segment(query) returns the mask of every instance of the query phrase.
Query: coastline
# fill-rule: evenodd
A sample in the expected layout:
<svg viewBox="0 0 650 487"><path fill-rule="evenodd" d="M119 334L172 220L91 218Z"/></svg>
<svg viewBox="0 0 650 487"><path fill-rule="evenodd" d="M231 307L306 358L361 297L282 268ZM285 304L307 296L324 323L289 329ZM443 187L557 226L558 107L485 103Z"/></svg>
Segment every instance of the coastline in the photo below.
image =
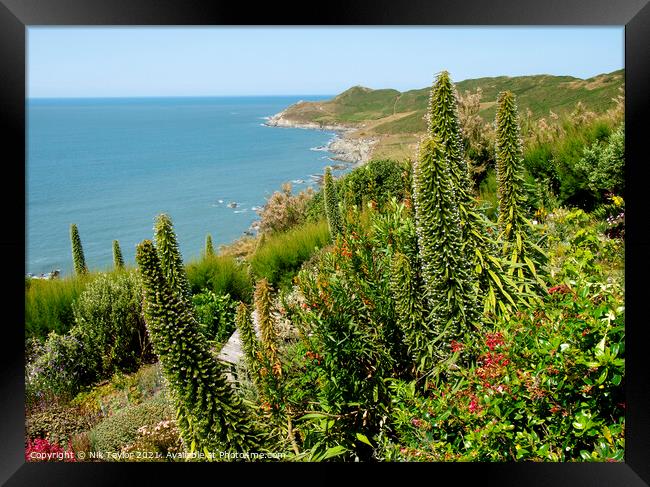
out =
<svg viewBox="0 0 650 487"><path fill-rule="evenodd" d="M285 117L287 109L269 117L264 124L269 127L290 128L294 128L334 132L335 136L321 149L333 153L332 160L348 163L355 167L362 165L369 161L372 155L372 150L379 139L372 137L355 137L353 134L357 131L357 127L341 125L326 125L309 122L298 122Z"/></svg>

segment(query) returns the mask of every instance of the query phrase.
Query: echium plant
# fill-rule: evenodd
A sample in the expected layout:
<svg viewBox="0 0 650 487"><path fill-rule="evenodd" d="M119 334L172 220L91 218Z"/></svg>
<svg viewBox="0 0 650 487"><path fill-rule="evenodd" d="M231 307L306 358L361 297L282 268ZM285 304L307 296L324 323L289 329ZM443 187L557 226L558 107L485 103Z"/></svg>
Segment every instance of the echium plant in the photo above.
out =
<svg viewBox="0 0 650 487"><path fill-rule="evenodd" d="M278 357L276 344L277 336L271 314L272 301L270 285L266 279L262 279L257 282L254 295L255 312L261 336L261 342L258 353L258 359L261 363L260 380L262 387L260 391L265 400L266 404L275 413L279 412L282 405L281 377L282 373L281 363Z"/></svg>
<svg viewBox="0 0 650 487"><path fill-rule="evenodd" d="M259 372L260 368L260 362L257 355L260 348L259 342L254 330L249 311L247 307L244 303L239 303L237 310L235 320L241 343L247 368L251 378L256 388L260 388Z"/></svg>
<svg viewBox="0 0 650 487"><path fill-rule="evenodd" d="M326 214L329 226L331 236L334 239L343 233L343 226L336 189L331 172L331 168L327 167L325 171L324 180L324 198Z"/></svg>
<svg viewBox="0 0 650 487"><path fill-rule="evenodd" d="M76 224L71 224L70 229L70 234L72 250L72 254L73 264L74 270L77 275L81 275L89 272L86 265L84 253L79 234L78 229Z"/></svg>
<svg viewBox="0 0 650 487"><path fill-rule="evenodd" d="M210 234L206 234L205 247L205 255L208 256L213 256L214 254L214 250L212 240L212 238Z"/></svg>
<svg viewBox="0 0 650 487"><path fill-rule="evenodd" d="M392 256L390 264L390 286L391 294L394 298L397 321L404 334L404 340L411 356L415 361L417 368L422 369L427 366L427 357L433 356L428 346L433 333L429 330L423 301L419 277L408 256L397 250Z"/></svg>
<svg viewBox="0 0 650 487"><path fill-rule="evenodd" d="M118 240L113 240L113 247L112 245L113 253L113 261L115 269L120 269L124 267L124 262L120 246Z"/></svg>
<svg viewBox="0 0 650 487"><path fill-rule="evenodd" d="M508 303L514 305L517 298L516 289L505 273L497 256L496 242L489 238L487 230L488 226L487 220L477 209L476 201L472 193L468 161L466 160L458 109L458 95L447 71L442 71L438 76L432 88L429 101L428 122L429 133L439 138L449 162L449 169L453 190L458 206L461 231L462 252L473 264L472 268L476 274L485 311L495 312L499 311L506 312Z"/></svg>
<svg viewBox="0 0 650 487"><path fill-rule="evenodd" d="M457 339L475 328L479 321L479 314L477 304L476 279L473 271L473 261L463 251L459 211L450 171L450 164L445 148L438 136L434 135L421 143L419 157L414 163L413 175L416 228L424 284L434 335L431 339L432 352L438 359L448 356L451 339Z"/></svg>
<svg viewBox="0 0 650 487"><path fill-rule="evenodd" d="M162 271L166 279L173 288L181 293L182 296L189 301L191 300L191 287L184 266L171 219L168 215L163 213L157 216L154 228L156 249L159 256Z"/></svg>
<svg viewBox="0 0 650 487"><path fill-rule="evenodd" d="M534 249L530 241L528 231L530 224L525 215L523 204L525 200L524 189L523 164L523 153L518 116L515 97L511 91L504 91L499 94L497 101L496 124L496 166L498 206L498 223L504 256L510 260L510 266L509 273L513 273L516 267L518 277L520 281L531 278L538 281L534 263L531 259ZM520 283L522 289L529 286Z"/></svg>
<svg viewBox="0 0 650 487"><path fill-rule="evenodd" d="M169 281L164 272L156 249L151 241L145 240L136 247L136 259L143 281L144 308L146 325L155 352L159 357L177 412L177 422L186 448L190 451L214 454L220 451L240 452L253 451L259 444L259 439L240 398L234 392L227 380L221 365L213 357L202 335L197 321L187 301L180 293L175 283Z"/></svg>

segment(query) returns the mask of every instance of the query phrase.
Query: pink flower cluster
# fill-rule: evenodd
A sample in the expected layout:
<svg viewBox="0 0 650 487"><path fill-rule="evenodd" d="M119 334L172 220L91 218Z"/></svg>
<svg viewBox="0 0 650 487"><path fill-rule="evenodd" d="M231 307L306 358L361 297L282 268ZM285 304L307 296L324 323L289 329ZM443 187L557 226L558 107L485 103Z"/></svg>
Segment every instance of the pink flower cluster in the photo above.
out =
<svg viewBox="0 0 650 487"><path fill-rule="evenodd" d="M55 443L50 443L47 439L37 438L33 440L28 440L25 453L25 460L29 462L32 461L55 461L76 462L75 454L69 441L67 450Z"/></svg>

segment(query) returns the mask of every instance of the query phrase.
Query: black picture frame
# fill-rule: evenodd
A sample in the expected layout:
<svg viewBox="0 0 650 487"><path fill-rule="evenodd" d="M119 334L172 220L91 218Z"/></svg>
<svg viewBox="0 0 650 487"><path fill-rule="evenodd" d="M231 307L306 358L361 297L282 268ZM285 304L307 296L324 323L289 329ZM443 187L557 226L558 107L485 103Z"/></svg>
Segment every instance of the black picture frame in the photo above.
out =
<svg viewBox="0 0 650 487"><path fill-rule="evenodd" d="M485 483L497 485L650 486L650 382L644 358L649 341L643 305L648 286L650 243L648 235L644 186L648 180L648 164L643 157L646 140L644 122L649 120L650 40L650 7L647 0L461 0L393 2L386 0L348 2L342 1L286 7L269 2L254 6L240 2L180 0L0 0L0 113L2 136L4 188L0 193L3 212L0 251L4 266L2 308L6 313L0 343L0 411L0 480L8 485L110 485L129 482L134 472L145 472L150 483L169 477L170 466L152 468L116 463L24 463L24 358L23 354L24 292L25 216L19 209L21 198L25 204L25 95L26 27L40 25L183 25L532 25L625 25L626 129L626 405L626 450L624 463L583 463L423 464L392 464L391 468L420 469L409 481L442 481L450 476L454 484ZM338 466L327 465L326 471L334 474L383 472L383 465ZM232 473L242 464L220 464L218 474ZM278 465L247 465L246 474ZM308 469L324 467L310 464ZM214 469L208 475L218 475Z"/></svg>

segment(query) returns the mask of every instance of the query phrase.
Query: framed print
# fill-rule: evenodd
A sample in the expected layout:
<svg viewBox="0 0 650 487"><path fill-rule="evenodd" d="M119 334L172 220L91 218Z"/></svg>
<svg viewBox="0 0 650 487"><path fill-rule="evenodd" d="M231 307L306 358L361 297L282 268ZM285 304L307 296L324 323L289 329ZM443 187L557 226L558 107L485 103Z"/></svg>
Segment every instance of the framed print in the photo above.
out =
<svg viewBox="0 0 650 487"><path fill-rule="evenodd" d="M9 311L2 341L2 479L7 485L107 483L135 463L223 465L234 474L268 468L346 468L365 476L369 468L423 469L422 475L452 475L457 483L483 481L501 485L649 485L650 391L643 354L648 340L643 314L650 245L645 223L647 166L644 161L650 9L644 2L519 2L341 3L290 12L271 5L258 8L201 1L155 1L2 0L0 74L6 187L1 196L8 216L1 238L6 270L3 305ZM148 467L147 475L162 479L166 467Z"/></svg>

